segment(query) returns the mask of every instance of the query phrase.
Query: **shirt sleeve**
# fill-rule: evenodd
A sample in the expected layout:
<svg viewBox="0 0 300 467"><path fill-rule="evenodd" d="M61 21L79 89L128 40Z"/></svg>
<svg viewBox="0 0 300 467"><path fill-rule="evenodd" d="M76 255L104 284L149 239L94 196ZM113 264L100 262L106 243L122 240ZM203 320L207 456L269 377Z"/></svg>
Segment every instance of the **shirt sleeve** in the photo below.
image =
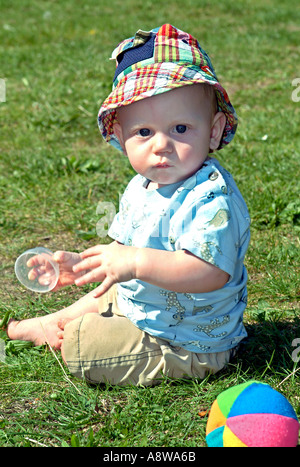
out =
<svg viewBox="0 0 300 467"><path fill-rule="evenodd" d="M111 238L120 242L124 244L130 244L130 234L132 227L132 223L133 213L137 210L136 204L132 201L132 197L138 197L134 194L139 193L141 181L141 176L135 176L129 183L126 188L120 200L119 206L119 210L115 216L111 225L109 229L108 234Z"/></svg>
<svg viewBox="0 0 300 467"><path fill-rule="evenodd" d="M176 249L185 249L207 262L212 264L227 272L232 278L236 268L240 246L240 237L239 214L234 208L234 203L228 196L218 196L213 199L205 202L195 202L188 206L182 206L185 210L185 223L175 228L174 236Z"/></svg>

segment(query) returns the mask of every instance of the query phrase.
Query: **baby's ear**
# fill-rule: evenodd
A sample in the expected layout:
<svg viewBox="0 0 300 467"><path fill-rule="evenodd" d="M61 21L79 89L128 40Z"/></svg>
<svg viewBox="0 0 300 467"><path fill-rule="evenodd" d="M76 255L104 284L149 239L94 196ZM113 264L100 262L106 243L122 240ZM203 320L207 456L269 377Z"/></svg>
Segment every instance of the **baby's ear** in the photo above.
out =
<svg viewBox="0 0 300 467"><path fill-rule="evenodd" d="M123 151L126 156L126 153L125 148L123 135L122 128L119 122L115 122L113 126L113 129L114 133L118 139L122 148Z"/></svg>
<svg viewBox="0 0 300 467"><path fill-rule="evenodd" d="M226 122L226 117L224 113L222 112L217 112L214 117L212 122L210 138L210 150L214 150L218 149L224 130Z"/></svg>

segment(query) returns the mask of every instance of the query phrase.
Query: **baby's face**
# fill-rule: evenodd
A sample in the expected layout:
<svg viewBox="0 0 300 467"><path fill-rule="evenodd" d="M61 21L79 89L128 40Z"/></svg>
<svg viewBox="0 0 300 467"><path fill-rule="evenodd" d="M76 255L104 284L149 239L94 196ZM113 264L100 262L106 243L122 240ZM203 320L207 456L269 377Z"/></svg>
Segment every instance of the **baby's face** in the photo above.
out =
<svg viewBox="0 0 300 467"><path fill-rule="evenodd" d="M123 107L118 110L118 122L115 126L115 132L121 144L123 149L135 171L143 175L151 181L151 188L158 188L164 185L178 182L189 177L200 168L207 157L210 149L217 149L224 127L220 129L221 135L217 136L216 122L225 124L225 116L220 112L214 115L211 96L199 85L188 85L134 103Z"/></svg>

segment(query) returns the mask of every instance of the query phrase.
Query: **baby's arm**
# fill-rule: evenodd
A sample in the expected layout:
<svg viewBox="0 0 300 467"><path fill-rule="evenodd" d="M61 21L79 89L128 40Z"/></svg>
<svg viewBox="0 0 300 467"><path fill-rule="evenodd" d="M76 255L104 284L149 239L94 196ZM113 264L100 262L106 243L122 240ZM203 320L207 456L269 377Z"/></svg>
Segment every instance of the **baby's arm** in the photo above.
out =
<svg viewBox="0 0 300 467"><path fill-rule="evenodd" d="M136 260L136 275L139 279L169 290L180 293L205 293L222 288L227 283L229 276L227 273L215 266L203 260L186 250L171 251L159 250L147 248L137 249Z"/></svg>
<svg viewBox="0 0 300 467"><path fill-rule="evenodd" d="M99 245L91 248L81 253L82 261L74 266L73 270L77 273L88 269L90 271L75 281L78 286L93 282L103 282L100 286L95 289L95 297L104 294L114 283L138 279L168 290L180 293L203 293L212 291L223 287L229 279L229 275L212 264L208 263L185 250L181 250L173 252L148 248L139 248L123 245L113 241L110 245Z"/></svg>

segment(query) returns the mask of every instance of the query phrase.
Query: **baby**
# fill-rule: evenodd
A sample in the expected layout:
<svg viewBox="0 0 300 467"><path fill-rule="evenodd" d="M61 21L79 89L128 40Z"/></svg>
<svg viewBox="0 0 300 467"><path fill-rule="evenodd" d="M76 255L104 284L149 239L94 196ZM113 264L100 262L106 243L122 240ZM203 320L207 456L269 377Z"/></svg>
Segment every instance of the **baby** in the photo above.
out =
<svg viewBox="0 0 300 467"><path fill-rule="evenodd" d="M134 37L121 42L113 54L116 66L112 92L101 106L98 118L99 127L104 139L123 152L137 173L128 185L120 203L120 209L109 229L109 235L114 241L108 245L98 245L79 254L59 251L54 257L60 265L60 278L57 288L72 284L79 286L94 282L102 282L97 288L67 308L41 318L9 322L7 331L10 338L30 340L38 344L46 342L61 350L63 358L71 373L94 383L154 385L165 375L171 378L202 378L221 369L227 364L246 334L243 324L243 315L247 298L247 276L244 260L249 241L249 214L244 201L231 175L210 154L232 141L237 125L237 117L226 92L218 81L208 55L191 35L167 24L148 32L139 30Z"/></svg>

